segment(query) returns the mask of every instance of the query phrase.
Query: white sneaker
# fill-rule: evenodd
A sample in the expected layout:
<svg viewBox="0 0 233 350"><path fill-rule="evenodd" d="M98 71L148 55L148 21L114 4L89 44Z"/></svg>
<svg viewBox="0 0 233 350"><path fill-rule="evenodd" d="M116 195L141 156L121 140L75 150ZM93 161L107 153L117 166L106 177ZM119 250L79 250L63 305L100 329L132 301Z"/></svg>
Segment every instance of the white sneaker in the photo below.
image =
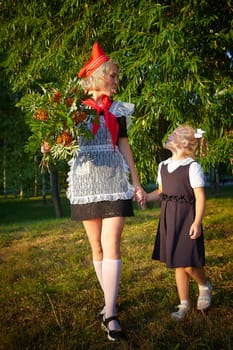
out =
<svg viewBox="0 0 233 350"><path fill-rule="evenodd" d="M179 321L184 319L189 310L189 306L184 304L179 304L177 307L178 310L177 311L172 313L171 316L172 319L176 321Z"/></svg>

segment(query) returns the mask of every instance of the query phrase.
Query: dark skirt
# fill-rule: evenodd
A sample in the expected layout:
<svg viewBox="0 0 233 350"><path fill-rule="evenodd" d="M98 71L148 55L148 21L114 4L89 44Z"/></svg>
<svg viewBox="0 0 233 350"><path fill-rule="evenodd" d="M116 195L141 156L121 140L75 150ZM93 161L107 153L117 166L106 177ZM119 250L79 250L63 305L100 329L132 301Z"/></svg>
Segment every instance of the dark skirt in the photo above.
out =
<svg viewBox="0 0 233 350"><path fill-rule="evenodd" d="M116 217L118 216L123 217L134 216L132 201L131 199L127 200L104 201L92 203L71 205L71 220L87 220L99 218L105 218Z"/></svg>

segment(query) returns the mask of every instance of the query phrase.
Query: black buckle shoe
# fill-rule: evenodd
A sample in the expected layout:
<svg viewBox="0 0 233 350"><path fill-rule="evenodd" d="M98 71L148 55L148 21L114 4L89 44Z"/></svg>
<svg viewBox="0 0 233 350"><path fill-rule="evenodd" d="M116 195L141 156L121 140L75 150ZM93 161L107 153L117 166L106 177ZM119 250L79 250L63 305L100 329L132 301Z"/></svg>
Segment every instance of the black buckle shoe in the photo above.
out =
<svg viewBox="0 0 233 350"><path fill-rule="evenodd" d="M110 317L105 319L104 316L102 322L101 327L108 335L108 339L112 341L119 341L123 339L125 339L125 335L121 328L118 330L110 330L108 326L109 322L113 321L114 320L118 322L120 326L119 318L118 320L117 316L112 316Z"/></svg>

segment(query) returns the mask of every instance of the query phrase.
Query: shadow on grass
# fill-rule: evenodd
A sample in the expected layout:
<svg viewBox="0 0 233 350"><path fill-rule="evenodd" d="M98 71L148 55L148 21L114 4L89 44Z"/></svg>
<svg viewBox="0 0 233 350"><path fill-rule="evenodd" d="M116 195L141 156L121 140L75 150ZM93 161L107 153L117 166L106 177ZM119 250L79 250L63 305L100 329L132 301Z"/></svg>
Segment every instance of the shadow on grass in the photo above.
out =
<svg viewBox="0 0 233 350"><path fill-rule="evenodd" d="M42 198L38 197L34 198L24 199L11 198L7 199L0 197L0 224L6 224L21 223L27 221L31 221L51 219L55 219L55 209L52 202L51 198L48 198L45 203ZM153 215L153 209L159 209L159 202L155 203L147 203L147 210L142 210L138 207L137 203L134 203L134 208L137 216L143 220L145 220ZM221 186L219 193L215 194L211 193L211 189L209 188L206 189L207 198L233 198L233 186ZM62 208L63 214L63 218L67 218L70 217L70 210L69 203L64 194L62 194L61 201ZM129 224L131 222L129 219Z"/></svg>
<svg viewBox="0 0 233 350"><path fill-rule="evenodd" d="M1 224L6 224L21 223L27 221L54 219L56 218L55 213L55 209L51 199L47 199L46 202L43 202L42 198L18 199L6 199L0 198L0 220ZM63 197L61 200L62 209L63 213L63 217L69 217L70 213L69 204L67 199Z"/></svg>

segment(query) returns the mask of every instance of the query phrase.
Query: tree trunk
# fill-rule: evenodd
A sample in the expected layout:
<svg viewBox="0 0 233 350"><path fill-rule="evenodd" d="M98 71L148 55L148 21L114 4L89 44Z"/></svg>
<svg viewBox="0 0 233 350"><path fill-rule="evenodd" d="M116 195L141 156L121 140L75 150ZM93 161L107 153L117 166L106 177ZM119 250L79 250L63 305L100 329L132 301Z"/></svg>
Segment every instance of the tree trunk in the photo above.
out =
<svg viewBox="0 0 233 350"><path fill-rule="evenodd" d="M37 197L38 195L38 178L37 169L38 165L37 158L38 157L34 156L34 162L35 166L34 175L34 197Z"/></svg>
<svg viewBox="0 0 233 350"><path fill-rule="evenodd" d="M20 182L20 185L19 196L21 200L24 196L23 184L21 183Z"/></svg>
<svg viewBox="0 0 233 350"><path fill-rule="evenodd" d="M47 203L46 198L46 186L45 175L46 174L42 173L42 192L43 204L46 204Z"/></svg>
<svg viewBox="0 0 233 350"><path fill-rule="evenodd" d="M210 170L210 179L211 189L212 193L219 193L219 184L220 184L218 168L216 167L211 167Z"/></svg>
<svg viewBox="0 0 233 350"><path fill-rule="evenodd" d="M3 163L3 186L4 198L7 198L7 180L6 165L6 155L5 150L4 148Z"/></svg>
<svg viewBox="0 0 233 350"><path fill-rule="evenodd" d="M51 173L51 177L52 195L52 199L55 209L56 217L59 218L63 216L62 210L60 198L59 189L59 175L58 170L52 170Z"/></svg>

